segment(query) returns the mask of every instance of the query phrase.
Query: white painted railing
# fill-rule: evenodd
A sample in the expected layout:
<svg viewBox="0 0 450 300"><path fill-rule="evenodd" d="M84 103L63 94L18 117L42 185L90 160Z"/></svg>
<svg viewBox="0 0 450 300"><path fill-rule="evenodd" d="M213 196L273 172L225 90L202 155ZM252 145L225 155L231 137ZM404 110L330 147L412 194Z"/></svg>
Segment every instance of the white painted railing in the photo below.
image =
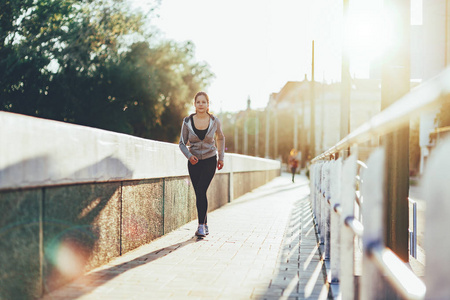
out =
<svg viewBox="0 0 450 300"><path fill-rule="evenodd" d="M387 184L386 179L385 164L386 150L382 147L375 148L366 162L359 160L358 145L393 131L403 125L426 109L439 107L443 101L448 101L450 94L450 68L438 76L416 88L407 95L354 131L327 151L313 159L310 168L311 201L325 261L334 299L382 299L388 285L401 299L450 299L450 286L447 282L450 268L450 263L447 258L450 247L450 239L441 231L450 226L450 185L448 180L450 171L450 139L442 143L432 153L422 181L423 197L427 204L426 219L425 250L427 255L424 281L417 277L411 269L388 248L384 244L384 233L385 227L383 203ZM355 285L356 269L361 268L359 284ZM344 154L349 148L351 155L344 159ZM416 250L412 244L411 249L414 256Z"/></svg>
<svg viewBox="0 0 450 300"><path fill-rule="evenodd" d="M413 229L409 228L410 252L411 256L412 256L417 259L417 202L410 198L408 198L409 204L413 205L412 206L413 214L412 212L413 217L412 224L412 228Z"/></svg>

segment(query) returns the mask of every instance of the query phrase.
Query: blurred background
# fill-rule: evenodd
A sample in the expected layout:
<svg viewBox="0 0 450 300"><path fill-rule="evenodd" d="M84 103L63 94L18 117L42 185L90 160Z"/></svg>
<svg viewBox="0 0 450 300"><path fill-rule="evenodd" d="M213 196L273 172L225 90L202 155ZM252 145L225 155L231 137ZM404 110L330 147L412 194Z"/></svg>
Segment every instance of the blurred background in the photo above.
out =
<svg viewBox="0 0 450 300"><path fill-rule="evenodd" d="M384 59L398 42L408 43L409 80L411 88L439 73L447 66L448 28L447 1L424 2L412 0L408 6L410 25L406 41L400 41L396 32L398 19L391 14L382 0L338 1L323 0L317 1L270 0L252 1L168 0L164 1L114 0L89 1L85 0L27 1L2 1L0 15L0 110L105 129L161 141L178 142L181 119L193 111L192 98L199 89L208 92L211 100L210 110L222 120L227 141L227 152L231 152L278 159L286 162L289 150L298 148L303 168L308 159L332 146L343 137L340 131L340 103L345 87L350 101L349 129L355 129L381 110L381 76ZM449 124L448 109L445 105L440 109L410 121L410 170L412 175L422 172L426 159L437 138L445 134Z"/></svg>

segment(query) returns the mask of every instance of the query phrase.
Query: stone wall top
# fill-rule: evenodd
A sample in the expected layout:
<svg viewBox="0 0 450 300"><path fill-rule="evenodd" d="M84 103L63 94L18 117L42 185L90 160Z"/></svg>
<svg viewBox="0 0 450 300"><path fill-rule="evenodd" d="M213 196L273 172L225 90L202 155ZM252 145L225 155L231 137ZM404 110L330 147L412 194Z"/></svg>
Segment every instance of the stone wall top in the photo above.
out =
<svg viewBox="0 0 450 300"><path fill-rule="evenodd" d="M132 180L148 178L158 178L188 175L187 168L187 160L181 152L177 144L155 141L99 129L39 118L4 112L0 112L0 190L52 185L123 180ZM279 161L235 154L225 154L225 168L218 173L240 172L279 169L281 165Z"/></svg>

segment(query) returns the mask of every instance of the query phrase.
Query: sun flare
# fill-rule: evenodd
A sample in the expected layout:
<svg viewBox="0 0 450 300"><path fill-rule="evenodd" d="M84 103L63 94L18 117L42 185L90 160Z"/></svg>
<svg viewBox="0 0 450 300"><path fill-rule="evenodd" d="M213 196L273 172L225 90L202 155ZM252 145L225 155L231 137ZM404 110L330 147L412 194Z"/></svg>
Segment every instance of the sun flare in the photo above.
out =
<svg viewBox="0 0 450 300"><path fill-rule="evenodd" d="M367 77L371 66L374 61L379 61L387 47L389 41L386 32L386 19L381 1L369 1L365 0L355 3L350 6L347 23L348 33L348 53L350 58L352 73L359 77Z"/></svg>

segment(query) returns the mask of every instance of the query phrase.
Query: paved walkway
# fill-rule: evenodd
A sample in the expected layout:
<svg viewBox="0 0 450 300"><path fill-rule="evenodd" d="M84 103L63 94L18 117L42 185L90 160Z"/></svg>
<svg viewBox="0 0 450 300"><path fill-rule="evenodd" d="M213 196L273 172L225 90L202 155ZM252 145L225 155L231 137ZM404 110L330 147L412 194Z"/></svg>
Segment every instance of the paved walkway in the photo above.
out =
<svg viewBox="0 0 450 300"><path fill-rule="evenodd" d="M92 271L76 281L47 295L44 299L201 299L328 299L328 286L324 284L325 274L322 262L319 255L309 199L309 186L305 176L296 176L296 183L292 183L288 174L284 174L269 183L217 210L208 214L210 233L205 239L198 239L194 236L196 221L191 222L172 232L150 243L125 254L106 265Z"/></svg>

